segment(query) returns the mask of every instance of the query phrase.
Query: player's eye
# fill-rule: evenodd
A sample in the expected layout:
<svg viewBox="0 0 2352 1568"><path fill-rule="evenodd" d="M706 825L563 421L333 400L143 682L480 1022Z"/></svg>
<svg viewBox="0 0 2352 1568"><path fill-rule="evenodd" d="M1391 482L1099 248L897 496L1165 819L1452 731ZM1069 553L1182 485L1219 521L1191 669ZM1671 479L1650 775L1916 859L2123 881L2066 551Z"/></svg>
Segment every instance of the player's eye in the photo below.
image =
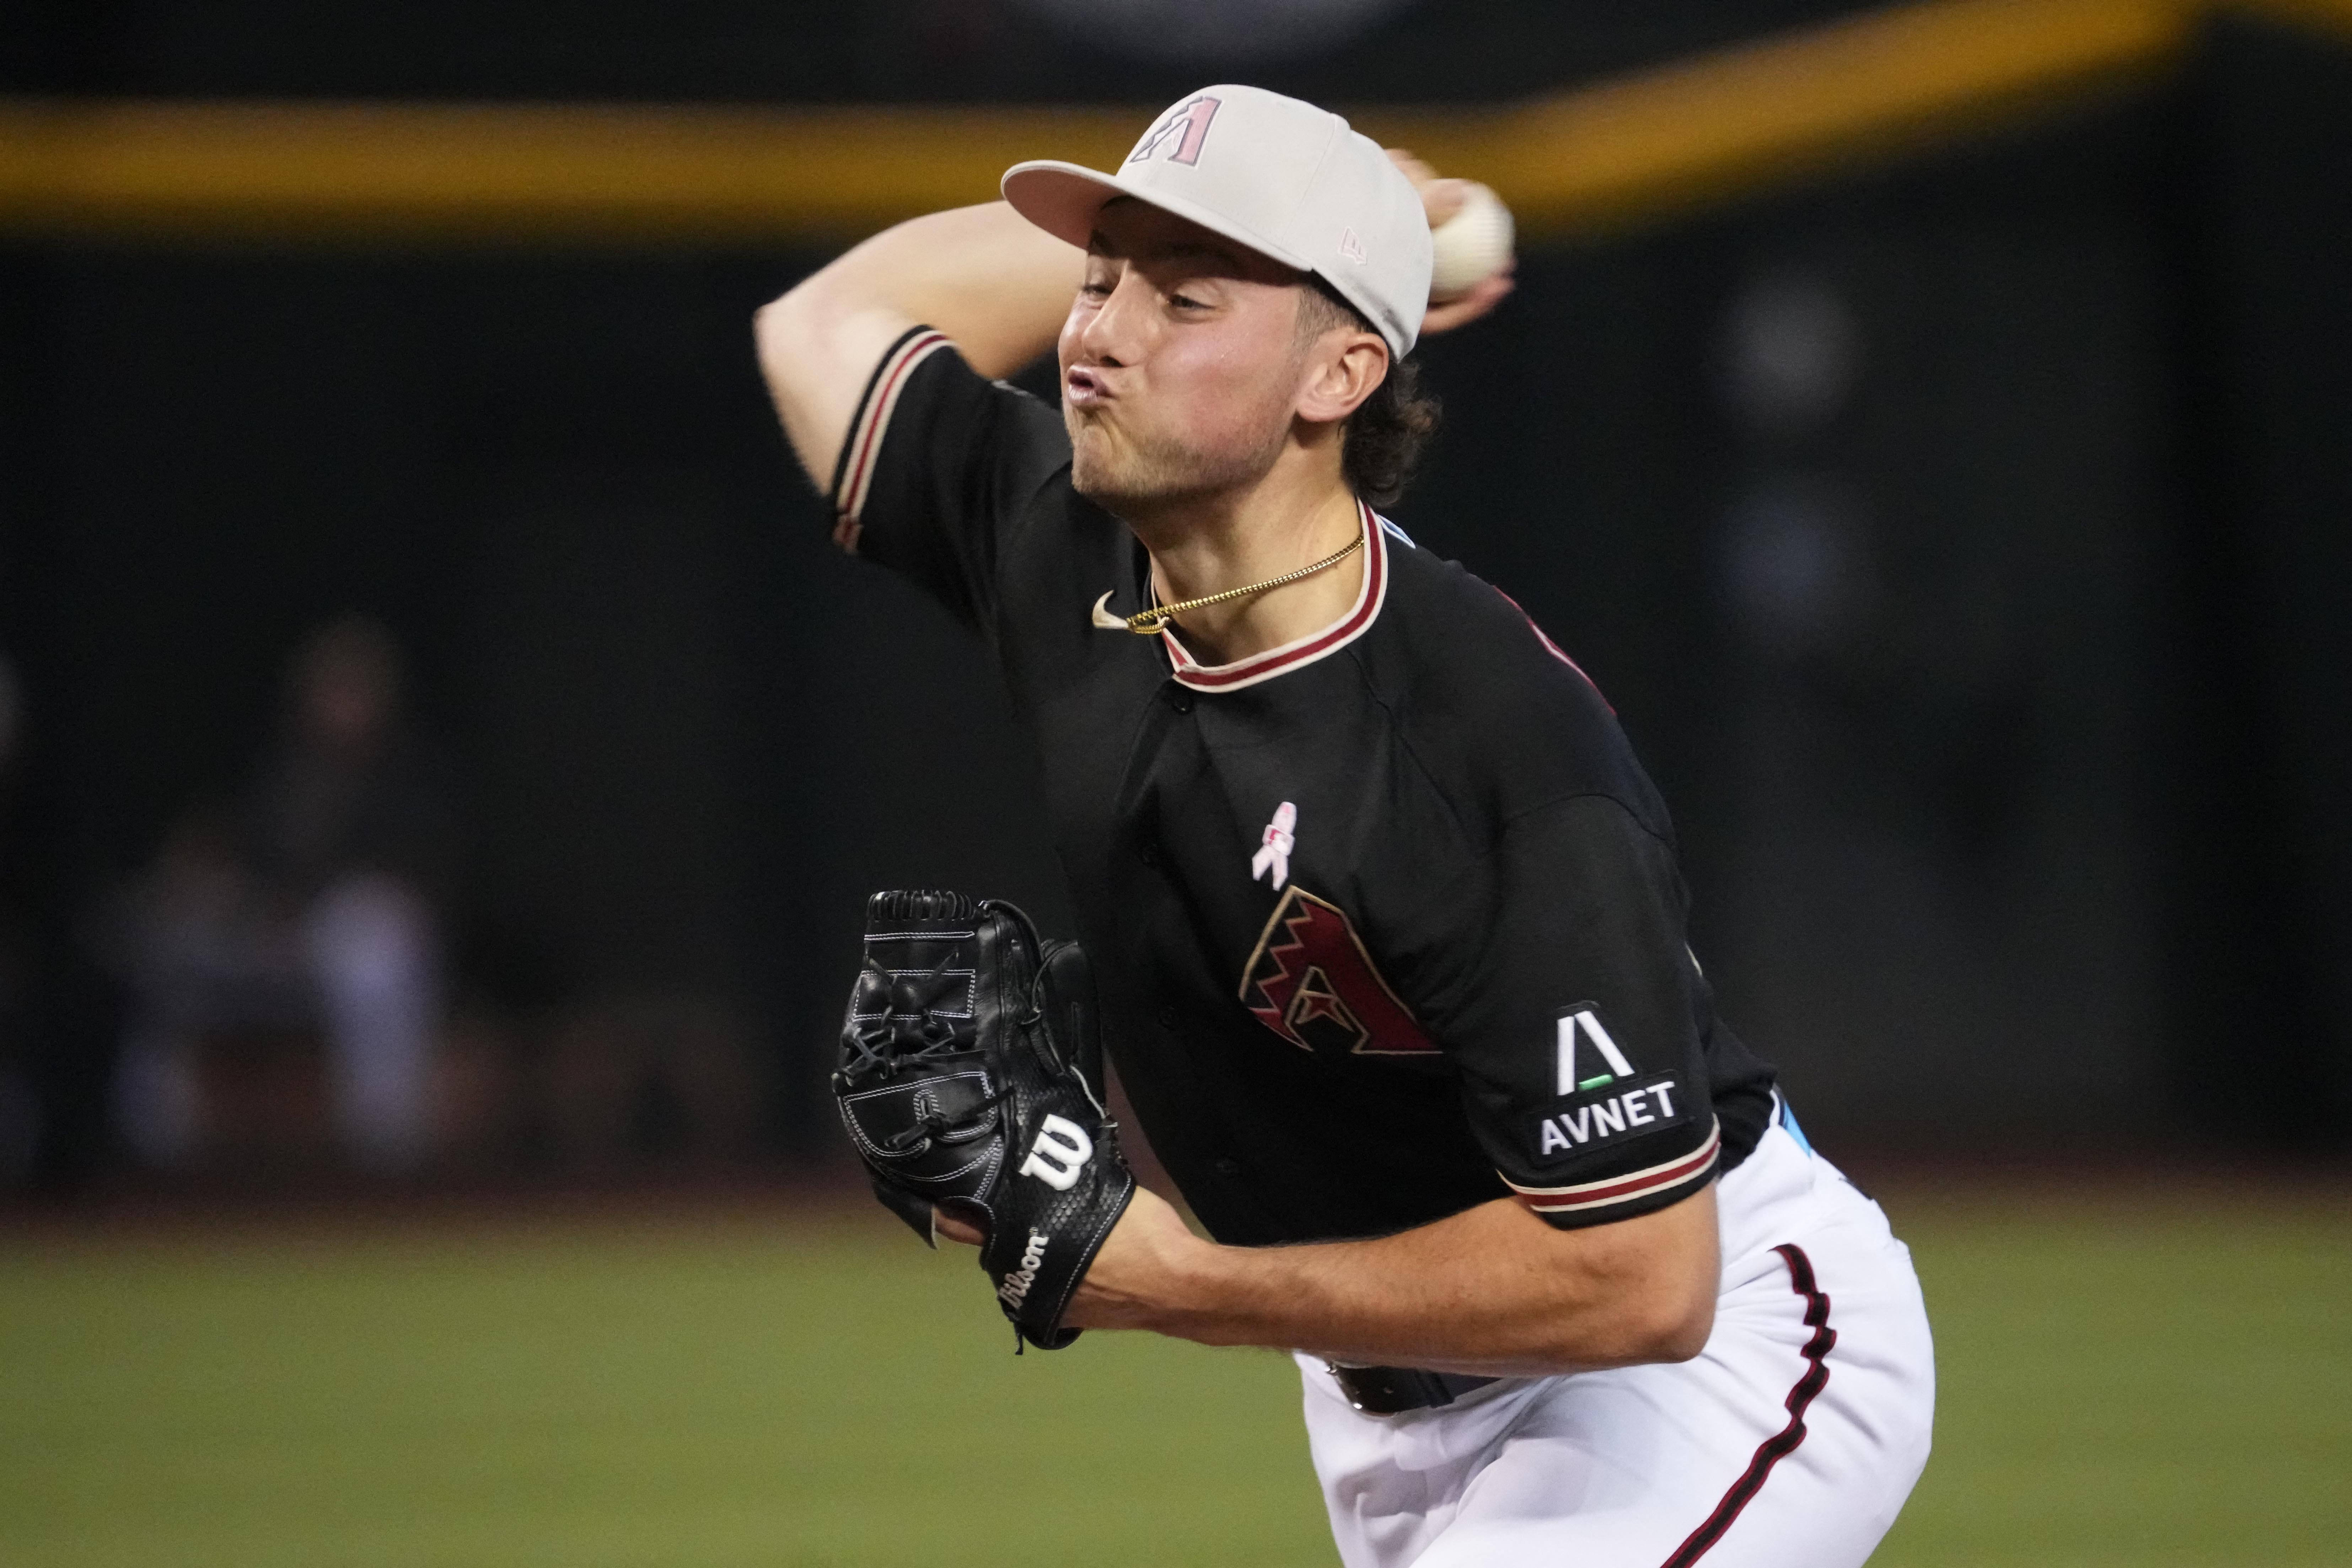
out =
<svg viewBox="0 0 2352 1568"><path fill-rule="evenodd" d="M1180 309L1198 310L1206 308L1205 302L1185 294L1176 293L1170 296L1171 304Z"/></svg>

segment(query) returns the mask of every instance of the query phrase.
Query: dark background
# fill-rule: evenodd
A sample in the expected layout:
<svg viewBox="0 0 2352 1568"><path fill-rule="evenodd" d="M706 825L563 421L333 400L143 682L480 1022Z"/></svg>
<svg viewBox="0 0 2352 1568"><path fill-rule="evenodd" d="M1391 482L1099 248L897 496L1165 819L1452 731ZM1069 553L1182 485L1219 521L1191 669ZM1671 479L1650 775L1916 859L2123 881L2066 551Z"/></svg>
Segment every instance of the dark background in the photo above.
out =
<svg viewBox="0 0 2352 1568"><path fill-rule="evenodd" d="M1590 0L1570 9L1512 0L1295 0L1288 5L1245 0L1079 5L1077 0L789 0L760 6L737 0L578 0L563 5L427 0L388 9L306 6L282 0L29 1L3 23L11 55L0 89L204 96L589 99L751 102L1090 101L1160 103L1202 85L1204 70L1244 66L1256 83L1327 101L1473 101L1522 96L1868 7L1832 0Z"/></svg>
<svg viewBox="0 0 2352 1568"><path fill-rule="evenodd" d="M2054 107L1951 146L1604 237L1532 245L1496 318L1423 351L1449 426L1399 521L1517 596L1606 689L1677 815L1696 903L1694 939L1734 1024L1777 1061L1815 1134L1853 1150L2055 1159L2340 1150L2352 1131L2352 44L2235 20L2209 26L2179 75ZM25 1176L64 1189L121 1167L104 1115L117 1004L89 952L87 912L195 797L233 788L267 731L285 658L309 626L352 607L382 616L414 655L420 709L463 759L473 832L458 936L462 1005L527 1039L532 1020L593 995L708 995L750 1019L772 1086L768 1143L784 1163L834 1158L814 1097L866 890L897 883L961 884L1059 911L1056 880L993 680L943 615L898 582L834 553L757 384L748 317L824 256L678 250L112 246L0 239L0 643L25 685L25 748L7 805L7 896L27 952L5 1056L37 1117ZM0 23L0 89L61 93L822 100L1162 100L1223 74L1337 100L1470 100L1540 91L1857 7L1788 3L1417 4L1265 58L1139 58L1002 3L341 7L19 4Z"/></svg>

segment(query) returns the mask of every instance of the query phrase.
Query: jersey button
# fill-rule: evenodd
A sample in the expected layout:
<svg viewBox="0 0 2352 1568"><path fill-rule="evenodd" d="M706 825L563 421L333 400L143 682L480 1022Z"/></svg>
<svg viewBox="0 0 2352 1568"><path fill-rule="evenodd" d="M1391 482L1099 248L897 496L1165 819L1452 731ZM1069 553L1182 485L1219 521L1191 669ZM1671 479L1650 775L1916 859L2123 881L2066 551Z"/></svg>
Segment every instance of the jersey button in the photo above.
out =
<svg viewBox="0 0 2352 1568"><path fill-rule="evenodd" d="M1138 849L1139 858L1145 866L1155 868L1159 866L1160 858L1159 848L1155 843L1148 840L1141 843Z"/></svg>
<svg viewBox="0 0 2352 1568"><path fill-rule="evenodd" d="M1177 1010L1171 1005L1163 1005L1158 1009L1157 1021L1164 1028L1174 1029L1178 1021Z"/></svg>
<svg viewBox="0 0 2352 1568"><path fill-rule="evenodd" d="M1230 1157L1217 1159L1213 1163L1213 1168L1220 1176L1230 1178L1238 1178L1243 1173L1244 1166L1238 1160Z"/></svg>
<svg viewBox="0 0 2352 1568"><path fill-rule="evenodd" d="M1194 696L1191 691L1180 686L1171 686L1168 699L1169 704L1177 714L1190 714L1194 705Z"/></svg>

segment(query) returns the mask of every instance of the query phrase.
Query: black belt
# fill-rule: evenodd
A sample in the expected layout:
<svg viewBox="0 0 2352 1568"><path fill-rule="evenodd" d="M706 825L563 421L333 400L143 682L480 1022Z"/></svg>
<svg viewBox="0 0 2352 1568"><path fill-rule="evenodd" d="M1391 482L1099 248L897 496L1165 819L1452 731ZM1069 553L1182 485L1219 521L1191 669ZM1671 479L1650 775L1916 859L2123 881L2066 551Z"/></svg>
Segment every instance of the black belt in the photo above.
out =
<svg viewBox="0 0 2352 1568"><path fill-rule="evenodd" d="M1461 1375L1419 1369L1381 1366L1358 1367L1327 1363L1354 1409L1366 1414L1386 1415L1417 1409L1444 1407L1471 1391L1499 1381L1491 1377Z"/></svg>

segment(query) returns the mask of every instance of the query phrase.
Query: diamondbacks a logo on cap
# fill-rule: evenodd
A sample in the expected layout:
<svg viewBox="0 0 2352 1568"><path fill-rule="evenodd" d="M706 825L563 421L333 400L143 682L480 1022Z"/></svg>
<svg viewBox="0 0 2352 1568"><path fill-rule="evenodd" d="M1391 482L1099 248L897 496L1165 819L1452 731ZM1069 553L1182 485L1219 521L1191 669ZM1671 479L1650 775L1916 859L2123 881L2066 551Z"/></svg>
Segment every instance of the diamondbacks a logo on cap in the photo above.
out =
<svg viewBox="0 0 2352 1568"><path fill-rule="evenodd" d="M1174 109L1147 132L1126 161L1130 163L1144 162L1164 148L1168 150L1170 162L1186 165L1196 165L1212 122L1222 102L1218 98L1203 95Z"/></svg>

